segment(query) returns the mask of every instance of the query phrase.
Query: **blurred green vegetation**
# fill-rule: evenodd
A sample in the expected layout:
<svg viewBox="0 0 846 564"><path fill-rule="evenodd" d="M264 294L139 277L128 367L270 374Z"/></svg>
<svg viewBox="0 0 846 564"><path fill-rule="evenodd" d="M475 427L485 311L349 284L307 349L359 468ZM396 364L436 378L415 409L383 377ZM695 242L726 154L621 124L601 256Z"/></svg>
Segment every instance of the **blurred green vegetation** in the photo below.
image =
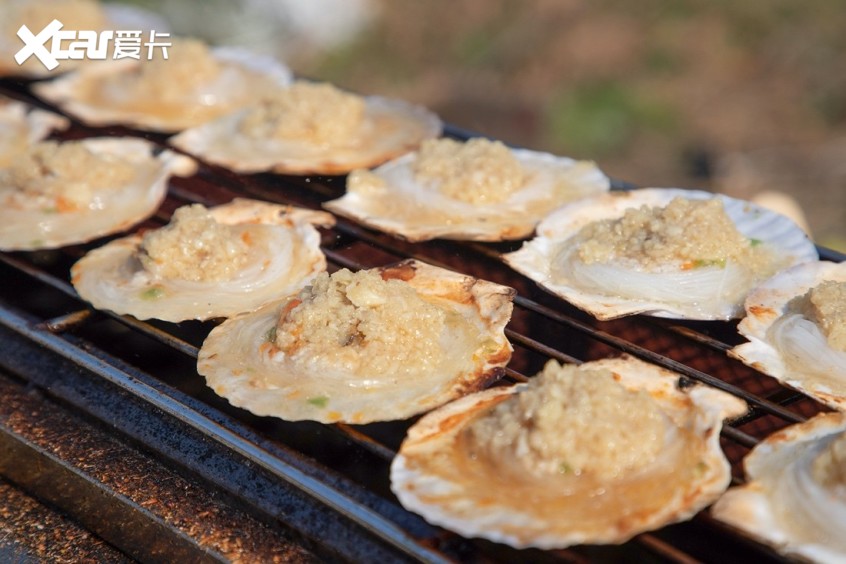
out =
<svg viewBox="0 0 846 564"><path fill-rule="evenodd" d="M593 155L599 158L618 152L630 142L638 130L647 129L669 135L676 134L678 126L678 117L673 105L640 94L621 83L612 81L603 81L595 83L580 84L575 88L562 91L548 106L545 121L548 127L549 144L553 146L566 146L578 155Z"/></svg>

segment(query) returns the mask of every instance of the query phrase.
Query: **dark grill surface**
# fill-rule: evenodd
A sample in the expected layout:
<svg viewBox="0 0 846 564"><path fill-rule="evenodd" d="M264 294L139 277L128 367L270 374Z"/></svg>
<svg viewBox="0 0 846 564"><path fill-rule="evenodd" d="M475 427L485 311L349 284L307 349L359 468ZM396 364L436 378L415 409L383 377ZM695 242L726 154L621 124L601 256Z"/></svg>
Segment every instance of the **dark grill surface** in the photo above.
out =
<svg viewBox="0 0 846 564"><path fill-rule="evenodd" d="M1 510L0 556L22 554L42 559L90 559L100 561L299 561L303 560L546 561L779 561L777 554L700 514L690 522L642 535L619 547L577 547L559 552L519 551L485 541L469 540L429 525L397 504L388 487L388 466L411 421L354 426L293 423L258 417L233 407L206 388L195 368L197 350L214 323L143 322L92 310L77 297L68 280L70 265L103 240L53 251L0 254L0 505L21 510ZM740 460L756 442L773 431L823 410L822 406L727 357L726 350L741 341L733 323L668 321L638 316L602 323L542 291L499 261L498 254L518 248L521 243L481 244L440 241L412 245L340 219L337 227L323 231L323 246L332 270L342 267L365 268L412 257L515 287L518 291L513 318L506 331L516 350L506 378L519 381L536 372L549 357L574 363L627 353L674 369L690 381L720 387L748 401L752 411L725 428L722 444L741 482ZM194 178L173 180L165 206L143 226L162 226L176 207L193 202L214 205L242 196L314 208L344 192L343 177L290 177L275 175L239 175L205 164ZM141 135L121 128L90 129L76 124L63 138L103 135ZM0 80L0 92L35 103L25 84ZM33 519L52 533L31 534ZM823 250L823 257L840 261L840 255ZM144 135L163 144L165 136Z"/></svg>

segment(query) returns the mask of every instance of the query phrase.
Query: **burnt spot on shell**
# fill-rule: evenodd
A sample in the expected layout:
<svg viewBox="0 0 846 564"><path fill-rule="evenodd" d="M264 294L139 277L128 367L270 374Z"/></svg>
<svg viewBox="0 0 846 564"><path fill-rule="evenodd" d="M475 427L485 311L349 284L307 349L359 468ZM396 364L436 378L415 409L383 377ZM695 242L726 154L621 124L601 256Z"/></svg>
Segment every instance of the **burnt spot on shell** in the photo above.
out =
<svg viewBox="0 0 846 564"><path fill-rule="evenodd" d="M388 280L395 279L407 282L415 277L416 273L416 268L413 263L413 261L407 260L400 263L382 268L380 274L383 280L387 281Z"/></svg>
<svg viewBox="0 0 846 564"><path fill-rule="evenodd" d="M757 317L770 316L774 316L778 314L771 308L762 306L756 306L754 305L749 308L749 313Z"/></svg>

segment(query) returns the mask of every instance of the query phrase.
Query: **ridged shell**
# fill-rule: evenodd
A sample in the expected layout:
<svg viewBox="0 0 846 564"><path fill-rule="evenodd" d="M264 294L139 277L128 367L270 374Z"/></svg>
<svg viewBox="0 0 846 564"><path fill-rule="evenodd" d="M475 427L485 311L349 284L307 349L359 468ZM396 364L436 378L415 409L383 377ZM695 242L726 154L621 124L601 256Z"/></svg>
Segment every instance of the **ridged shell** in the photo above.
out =
<svg viewBox="0 0 846 564"><path fill-rule="evenodd" d="M185 176L194 173L197 164L191 159L168 150L159 152L156 146L142 139L116 138L91 138L80 141L93 153L119 156L132 164L136 171L134 178L125 186L109 188L98 193L97 201L86 209L66 211L43 210L34 203L31 207L23 207L7 198L0 207L0 250L30 250L54 248L86 242L96 238L125 230L151 216L158 208L165 196L169 177L173 174Z"/></svg>
<svg viewBox="0 0 846 564"><path fill-rule="evenodd" d="M784 384L818 399L835 409L846 410L846 353L829 349L833 358L840 356L842 361L838 371L828 371L824 374L819 373L820 365L818 355L804 362L790 363L775 341L772 330L773 326L787 314L790 302L824 281L846 281L846 263L834 263L822 261L803 264L777 274L750 293L745 302L746 317L738 325L739 332L750 341L731 349L729 354L758 370L775 378Z"/></svg>
<svg viewBox="0 0 846 564"><path fill-rule="evenodd" d="M342 198L325 203L325 207L337 214L351 218L367 226L413 241L419 241L437 238L484 241L497 241L518 239L530 236L541 219L557 207L581 198L607 192L611 181L592 163L524 149L511 149L512 153L526 172L528 181L501 203L474 204L449 197L433 186L428 186L416 180L412 167L416 153L406 155L385 164L372 171L386 182L384 188L363 193L349 190Z"/></svg>
<svg viewBox="0 0 846 564"><path fill-rule="evenodd" d="M171 140L173 145L208 162L224 166L237 172L247 173L269 171L286 174L343 174L357 168L370 168L415 149L425 139L437 137L441 133L442 123L436 115L421 107L398 100L373 96L365 97L365 112L363 121L356 134L342 143L326 145L295 139L258 139L239 133L239 123L247 110L239 111L203 125L185 131Z"/></svg>
<svg viewBox="0 0 846 564"><path fill-rule="evenodd" d="M71 268L72 283L81 297L97 308L134 316L139 319L151 318L174 322L192 319L203 320L216 317L228 317L242 312L251 311L281 295L288 295L301 289L326 268L326 260L320 249L320 235L313 225L332 226L335 219L327 213L238 198L227 204L211 208L209 212L219 223L241 227L236 235L250 240L247 265L229 280L199 281L163 278L145 270L136 256L143 237L138 234L116 240L90 252Z"/></svg>
<svg viewBox="0 0 846 564"><path fill-rule="evenodd" d="M398 379L395 374L354 374L344 367L317 372L286 357L269 339L288 300L281 300L266 306L253 313L236 316L212 330L199 352L198 371L216 393L228 399L230 403L262 416L268 415L291 421L310 420L327 423L336 422L361 423L402 419L433 408L462 395L480 389L499 375L510 358L512 349L504 334L504 326L511 317L513 289L411 260L378 269L383 277L405 281L426 299L461 316L478 334L470 348L462 348L467 339L459 335L447 336L443 358L426 377Z"/></svg>
<svg viewBox="0 0 846 564"><path fill-rule="evenodd" d="M630 478L624 476L600 485L599 489L580 487L580 476L569 476L558 484L553 477L539 482L527 475L524 480L502 478L500 472L457 448L457 437L468 424L513 394L519 394L525 385L491 389L459 399L421 418L410 430L391 466L391 487L404 507L421 515L428 521L468 537L479 537L517 547L560 548L583 543L597 544L620 543L639 533L690 518L720 495L730 483L730 468L719 446L721 422L726 417L739 415L745 411L745 404L737 398L703 385L679 389L678 375L630 357L591 362L593 368L610 370L625 388L647 391L673 423L683 429L686 449L665 449L692 455L690 459L661 460ZM621 506L619 499L628 495L646 501L644 506ZM695 476L691 481L683 480L682 475Z"/></svg>
<svg viewBox="0 0 846 564"><path fill-rule="evenodd" d="M791 426L770 436L756 446L743 461L748 481L745 485L728 490L711 510L713 516L773 548L787 557L824 563L846 561L846 545L843 541L846 530L846 505L842 497L820 487L810 474L811 463L831 440L846 431L846 413L819 414L806 422Z"/></svg>
<svg viewBox="0 0 846 564"><path fill-rule="evenodd" d="M785 261L783 268L818 259L816 248L801 229L788 218L745 201L703 191L662 188L646 188L623 192L613 192L563 206L544 219L538 227L537 236L517 251L503 256L506 263L550 292L563 298L601 320L611 319L634 314L644 314L659 317L694 319L729 319L742 316L742 300L753 285L747 286L741 301L696 303L683 293L679 301L631 298L602 293L594 286L583 286L570 279L563 266L555 264L558 254L568 248L568 242L585 226L599 220L620 218L628 209L643 206L664 207L675 197L691 199L719 198L738 231L751 240L756 240L770 248L778 259ZM617 275L625 282L626 271L620 266ZM640 271L630 270L630 274Z"/></svg>
<svg viewBox="0 0 846 564"><path fill-rule="evenodd" d="M47 137L52 131L64 129L69 125L69 120L57 114L36 109L24 103L0 97L0 167L11 163L15 156L33 144Z"/></svg>
<svg viewBox="0 0 846 564"><path fill-rule="evenodd" d="M196 126L236 110L258 100L262 95L290 84L292 80L291 71L276 59L234 47L216 47L211 50L212 54L222 65L223 70L213 83L204 85L202 92L185 92L183 100L166 108L161 104L152 104L134 95L127 82L124 87L104 89L103 84L106 79L116 76L131 77L146 60L123 59L100 61L52 81L36 84L33 88L37 94L89 125L124 125L152 131L174 132Z"/></svg>

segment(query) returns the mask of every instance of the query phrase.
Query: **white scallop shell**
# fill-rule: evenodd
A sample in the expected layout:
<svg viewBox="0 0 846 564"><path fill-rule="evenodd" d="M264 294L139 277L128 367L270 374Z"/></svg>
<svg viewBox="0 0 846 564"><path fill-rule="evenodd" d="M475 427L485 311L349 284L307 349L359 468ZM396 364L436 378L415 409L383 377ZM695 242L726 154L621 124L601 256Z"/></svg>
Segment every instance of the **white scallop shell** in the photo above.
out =
<svg viewBox="0 0 846 564"><path fill-rule="evenodd" d="M383 277L405 281L428 301L460 315L473 329L470 333L458 332L444 337L443 358L423 377L397 379L396 374L355 374L343 366L318 372L312 367L294 361L279 351L268 339L268 333L273 331L287 300L271 303L255 312L234 317L212 330L199 352L198 371L216 393L228 399L230 403L262 416L269 415L292 421L310 420L328 423L333 422L363 423L402 419L433 408L464 394L481 388L498 375L510 358L512 349L504 334L504 326L511 317L513 289L408 259L396 265L378 269Z"/></svg>
<svg viewBox="0 0 846 564"><path fill-rule="evenodd" d="M71 280L79 295L95 307L144 319L152 318L174 322L191 319L203 320L216 317L227 317L257 308L281 295L288 295L301 289L326 268L326 260L320 249L320 235L313 225L332 226L335 219L327 213L238 198L227 204L210 208L209 213L220 223L240 226L236 236L249 235L248 261L245 267L229 280L199 281L166 278L147 271L136 257L143 237L138 234L115 240L86 254L71 268Z"/></svg>
<svg viewBox="0 0 846 564"><path fill-rule="evenodd" d="M846 410L846 353L830 349L824 336L814 323L801 315L790 311L789 304L795 298L802 296L814 287L825 281L846 281L846 263L835 263L822 261L803 264L777 274L750 293L745 302L746 317L738 324L738 331L750 341L731 349L729 354L786 385L814 397L835 409ZM796 339L790 335L793 331L814 348L792 347L792 353L784 349L784 344Z"/></svg>
<svg viewBox="0 0 846 564"><path fill-rule="evenodd" d="M64 129L69 125L69 121L60 115L36 109L24 103L8 99L0 99L0 167L7 166L19 154L35 143L47 137L52 131Z"/></svg>
<svg viewBox="0 0 846 564"><path fill-rule="evenodd" d="M89 138L81 141L92 153L114 155L129 162L135 169L135 175L127 185L102 190L87 209L67 211L44 210L39 203L33 201L31 206L21 204L21 200L3 192L5 187L0 186L0 250L29 250L54 248L86 242L99 237L125 230L154 214L165 197L169 177L173 174L186 176L195 172L196 164L192 159L167 150L158 152L156 145L141 139L119 138Z"/></svg>
<svg viewBox="0 0 846 564"><path fill-rule="evenodd" d="M743 461L748 481L745 485L728 490L712 508L712 515L774 548L786 556L820 562L841 562L846 560L846 505L843 498L821 487L810 473L810 464L832 440L846 431L846 414L840 413L819 414L806 422L794 425L775 433L757 445Z"/></svg>
<svg viewBox="0 0 846 564"><path fill-rule="evenodd" d="M610 180L592 163L525 149L510 149L513 155L527 173L528 181L504 201L497 203L475 204L451 198L441 192L436 185L417 181L412 166L417 153L406 155L385 164L372 172L386 181L384 187L364 192L348 191L342 198L324 203L325 207L337 214L349 217L363 224L411 241L418 241L439 238L484 241L498 241L523 238L531 235L538 222L551 211L568 202L609 191Z"/></svg>
<svg viewBox="0 0 846 564"><path fill-rule="evenodd" d="M287 174L343 174L357 168L370 168L414 149L425 139L437 137L441 133L442 123L437 116L424 108L398 100L374 96L365 97L365 114L358 131L343 143L320 144L298 139L255 138L239 132L239 123L249 110L245 109L183 132L170 141L173 145L206 161L244 173L270 171Z"/></svg>
<svg viewBox="0 0 846 564"><path fill-rule="evenodd" d="M718 390L701 385L681 389L677 386L679 375L631 357L589 362L592 367L611 370L624 387L648 392L673 424L690 433L683 439L691 459L670 444L661 459L632 477L624 476L600 485L581 486L580 476L574 476L564 485L526 475L525 479L499 479L500 473L456 447L458 434L476 418L513 394L519 394L525 385L491 389L462 398L426 415L411 428L391 466L391 487L404 507L421 515L428 521L468 537L480 537L517 547L560 548L583 543L597 544L620 543L641 532L688 519L719 496L730 483L730 467L719 446L720 429L723 418L743 414L746 406L741 400ZM645 502L645 506L626 506L607 513L596 508L613 506L616 498L632 493ZM561 509L551 516L546 509L551 506ZM663 498L661 502L654 501L655 494ZM689 482L684 475L695 477Z"/></svg>
<svg viewBox="0 0 846 564"><path fill-rule="evenodd" d="M741 315L743 298L759 279L754 277L744 282L743 295L738 300L725 298L719 293L712 295L711 286L721 291L728 274L718 267L695 268L681 280L676 269L660 275L627 268L614 264L606 279L633 286L637 283L655 292L658 283L667 287L666 296L642 298L628 297L606 293L592 285L583 285L570 277L558 255L576 249L568 242L585 226L596 221L621 217L628 209L643 206L664 207L676 196L691 199L719 198L723 202L725 211L740 232L748 238L757 240L772 250L775 256L784 263L783 268L818 259L816 248L799 227L786 217L745 201L703 191L666 188L647 188L621 192L613 192L569 204L555 211L542 221L537 230L537 236L517 251L503 256L505 262L549 291L602 320L637 314L686 319L730 319Z"/></svg>
<svg viewBox="0 0 846 564"><path fill-rule="evenodd" d="M33 89L38 95L89 125L125 125L153 131L173 132L196 126L238 109L256 101L266 94L291 83L293 74L287 67L272 57L258 54L236 47L216 47L211 49L212 56L222 63L223 69L217 78L197 91L186 92L179 104L166 108L139 100L132 90L130 81L119 87L103 88L104 81L114 75L131 77L146 60L123 59L100 61L52 81L34 85Z"/></svg>

